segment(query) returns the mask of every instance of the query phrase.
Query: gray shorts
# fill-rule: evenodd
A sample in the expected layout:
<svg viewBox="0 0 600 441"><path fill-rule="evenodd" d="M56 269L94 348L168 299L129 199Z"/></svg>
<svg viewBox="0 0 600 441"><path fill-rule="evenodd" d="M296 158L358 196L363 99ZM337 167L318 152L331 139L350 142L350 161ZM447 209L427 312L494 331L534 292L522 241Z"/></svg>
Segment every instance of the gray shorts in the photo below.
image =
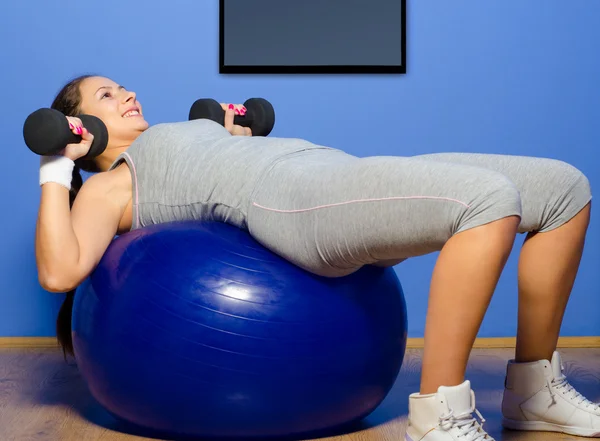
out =
<svg viewBox="0 0 600 441"><path fill-rule="evenodd" d="M315 274L331 277L348 275L366 264L396 264L408 258L439 251L454 234L512 215L521 217L519 232L547 232L560 226L577 214L592 199L589 180L576 168L564 162L550 159L507 155L449 153L404 157L379 156L359 158L338 150L313 150L292 155L274 164L257 184L248 210L247 223L250 234L264 246L295 264Z"/></svg>

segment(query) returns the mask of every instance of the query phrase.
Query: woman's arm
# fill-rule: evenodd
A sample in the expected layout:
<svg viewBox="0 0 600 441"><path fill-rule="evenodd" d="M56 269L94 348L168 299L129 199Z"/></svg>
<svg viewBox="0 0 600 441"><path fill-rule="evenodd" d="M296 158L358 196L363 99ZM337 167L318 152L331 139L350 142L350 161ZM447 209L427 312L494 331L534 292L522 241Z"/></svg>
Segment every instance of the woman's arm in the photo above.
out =
<svg viewBox="0 0 600 441"><path fill-rule="evenodd" d="M72 211L69 207L69 191L61 185L50 182L43 185L36 231L36 258L39 282L44 289L53 292L66 292L76 288L91 272L96 266L115 235L124 209L118 198L114 197L113 180L110 173L100 173L89 178L82 187L74 203Z"/></svg>

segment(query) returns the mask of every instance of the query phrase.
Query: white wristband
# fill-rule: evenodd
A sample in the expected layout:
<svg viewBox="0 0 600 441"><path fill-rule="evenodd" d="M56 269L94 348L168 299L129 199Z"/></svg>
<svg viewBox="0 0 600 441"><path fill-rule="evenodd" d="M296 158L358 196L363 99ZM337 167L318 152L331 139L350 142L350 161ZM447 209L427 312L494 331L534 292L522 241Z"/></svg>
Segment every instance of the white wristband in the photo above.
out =
<svg viewBox="0 0 600 441"><path fill-rule="evenodd" d="M65 187L69 190L71 189L72 174L75 164L71 159L61 155L54 156L40 156L40 186L48 182L52 182L57 183Z"/></svg>

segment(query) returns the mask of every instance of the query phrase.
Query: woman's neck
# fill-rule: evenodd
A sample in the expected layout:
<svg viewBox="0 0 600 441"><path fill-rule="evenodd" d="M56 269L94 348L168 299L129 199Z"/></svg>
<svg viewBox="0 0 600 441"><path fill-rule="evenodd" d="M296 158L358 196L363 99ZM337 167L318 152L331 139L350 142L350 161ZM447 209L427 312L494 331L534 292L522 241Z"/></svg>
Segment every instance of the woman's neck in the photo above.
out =
<svg viewBox="0 0 600 441"><path fill-rule="evenodd" d="M129 146L107 148L103 154L96 158L96 163L101 171L107 171L121 153L125 152Z"/></svg>

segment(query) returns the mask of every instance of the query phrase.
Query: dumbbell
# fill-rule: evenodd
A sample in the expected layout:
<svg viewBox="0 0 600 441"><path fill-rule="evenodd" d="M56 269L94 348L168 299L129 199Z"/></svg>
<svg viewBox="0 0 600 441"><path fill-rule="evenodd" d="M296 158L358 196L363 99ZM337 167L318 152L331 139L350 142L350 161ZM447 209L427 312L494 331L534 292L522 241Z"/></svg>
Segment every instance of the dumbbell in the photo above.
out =
<svg viewBox="0 0 600 441"><path fill-rule="evenodd" d="M23 134L25 142L29 149L38 155L47 156L58 154L68 144L81 142L82 137L73 133L69 127L69 123L64 114L59 111L48 108L41 108L29 115L26 120L23 127ZM108 132L104 123L98 117L83 114L76 116L81 119L84 127L93 134L94 138L90 150L82 159L90 159L100 155L106 148L108 141Z"/></svg>
<svg viewBox="0 0 600 441"><path fill-rule="evenodd" d="M244 104L247 110L246 115L234 115L234 124L245 127L249 127L252 131L253 136L267 136L273 128L275 123L275 114L272 104L266 100L261 98L252 98L247 100ZM204 119L212 120L224 126L225 112L220 104L214 99L198 99L192 106L189 113L189 120Z"/></svg>

